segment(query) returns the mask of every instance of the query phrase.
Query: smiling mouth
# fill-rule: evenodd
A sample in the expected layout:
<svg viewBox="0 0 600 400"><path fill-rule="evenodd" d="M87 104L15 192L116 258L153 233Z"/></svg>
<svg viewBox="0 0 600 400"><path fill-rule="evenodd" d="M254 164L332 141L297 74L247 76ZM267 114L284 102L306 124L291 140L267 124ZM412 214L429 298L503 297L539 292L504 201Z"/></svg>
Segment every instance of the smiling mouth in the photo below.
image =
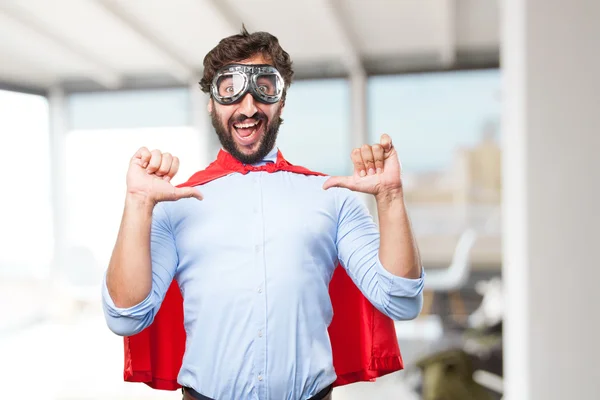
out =
<svg viewBox="0 0 600 400"><path fill-rule="evenodd" d="M258 133L263 124L262 120L257 120L253 121L233 124L233 127L240 142L244 144L252 144L258 136Z"/></svg>

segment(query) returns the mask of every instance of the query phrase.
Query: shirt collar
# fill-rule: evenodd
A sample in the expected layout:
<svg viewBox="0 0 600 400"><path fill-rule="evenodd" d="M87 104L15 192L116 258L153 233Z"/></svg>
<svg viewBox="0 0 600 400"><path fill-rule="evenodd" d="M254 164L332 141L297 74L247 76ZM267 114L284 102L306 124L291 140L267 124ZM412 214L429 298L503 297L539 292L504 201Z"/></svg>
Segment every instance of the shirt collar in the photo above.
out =
<svg viewBox="0 0 600 400"><path fill-rule="evenodd" d="M279 150L277 146L274 146L272 150L261 160L251 165L256 166L260 166L264 165L268 163L276 163L277 161L278 152ZM227 152L224 148L222 151Z"/></svg>
<svg viewBox="0 0 600 400"><path fill-rule="evenodd" d="M263 165L272 162L274 163L277 162L278 147L274 146L272 150L259 162L253 165L257 166L259 165Z"/></svg>

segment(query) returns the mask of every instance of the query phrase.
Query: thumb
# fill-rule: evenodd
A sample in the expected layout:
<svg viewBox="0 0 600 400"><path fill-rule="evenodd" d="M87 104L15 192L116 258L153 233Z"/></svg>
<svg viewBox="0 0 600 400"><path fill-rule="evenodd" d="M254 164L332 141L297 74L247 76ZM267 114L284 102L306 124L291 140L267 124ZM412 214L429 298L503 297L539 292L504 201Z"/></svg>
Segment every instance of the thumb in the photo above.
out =
<svg viewBox="0 0 600 400"><path fill-rule="evenodd" d="M393 146L392 140L390 136L388 134L384 134L381 136L380 143L380 144L383 148L385 152L389 152L392 150Z"/></svg>
<svg viewBox="0 0 600 400"><path fill-rule="evenodd" d="M339 187L351 189L352 187L352 177L333 176L333 177L328 178L324 183L322 188L326 190L332 187Z"/></svg>
<svg viewBox="0 0 600 400"><path fill-rule="evenodd" d="M174 194L175 200L178 200L184 198L195 198L199 200L203 200L203 197L199 191L192 187L186 187L178 188L180 187L175 187Z"/></svg>

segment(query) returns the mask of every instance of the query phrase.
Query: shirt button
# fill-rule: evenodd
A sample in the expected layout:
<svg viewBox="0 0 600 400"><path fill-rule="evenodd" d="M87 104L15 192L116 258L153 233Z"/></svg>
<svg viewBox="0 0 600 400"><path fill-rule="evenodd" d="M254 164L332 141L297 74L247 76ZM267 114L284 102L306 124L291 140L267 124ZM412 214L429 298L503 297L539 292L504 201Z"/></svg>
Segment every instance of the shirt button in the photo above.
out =
<svg viewBox="0 0 600 400"><path fill-rule="evenodd" d="M260 287L257 289L258 293L262 293L262 288Z"/></svg>
<svg viewBox="0 0 600 400"><path fill-rule="evenodd" d="M258 337L262 337L262 330L259 330L258 333Z"/></svg>
<svg viewBox="0 0 600 400"><path fill-rule="evenodd" d="M255 250L257 253L260 252L261 247L260 245L256 245L255 248Z"/></svg>
<svg viewBox="0 0 600 400"><path fill-rule="evenodd" d="M258 380L261 381L263 380L263 376L262 375L258 375Z"/></svg>

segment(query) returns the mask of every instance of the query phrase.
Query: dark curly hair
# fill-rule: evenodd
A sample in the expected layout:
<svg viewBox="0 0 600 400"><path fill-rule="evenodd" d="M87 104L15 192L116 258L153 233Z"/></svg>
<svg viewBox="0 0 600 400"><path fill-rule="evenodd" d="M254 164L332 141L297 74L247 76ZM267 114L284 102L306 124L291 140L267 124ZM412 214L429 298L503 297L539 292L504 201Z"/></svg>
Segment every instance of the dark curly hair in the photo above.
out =
<svg viewBox="0 0 600 400"><path fill-rule="evenodd" d="M244 60L261 53L265 59L278 70L284 80L285 84L283 95L281 101L284 102L287 90L291 84L293 75L292 62L288 53L282 49L277 38L271 34L266 32L255 32L250 34L243 25L240 34L233 35L225 38L205 56L203 63L204 67L204 72L200 84L202 91L210 94L210 89L214 76L219 69L228 64Z"/></svg>

